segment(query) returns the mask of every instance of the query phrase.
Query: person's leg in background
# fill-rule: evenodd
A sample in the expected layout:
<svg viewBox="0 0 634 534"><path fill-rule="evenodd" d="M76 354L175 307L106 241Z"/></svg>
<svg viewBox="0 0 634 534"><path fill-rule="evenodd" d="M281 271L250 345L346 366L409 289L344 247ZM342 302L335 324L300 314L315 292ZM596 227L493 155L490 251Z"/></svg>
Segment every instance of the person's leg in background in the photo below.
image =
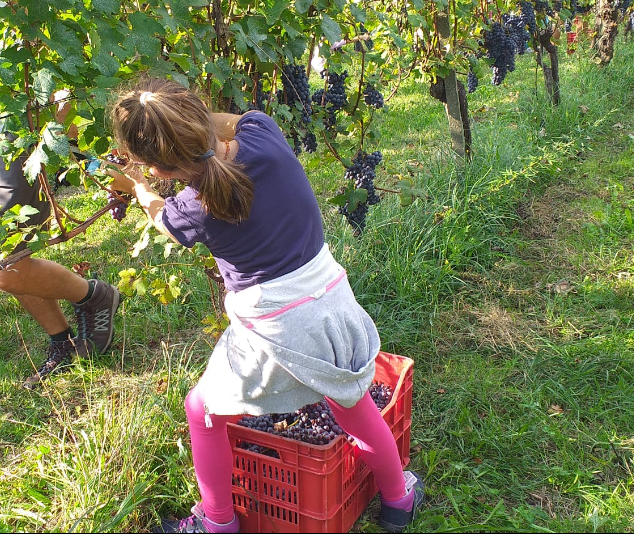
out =
<svg viewBox="0 0 634 534"><path fill-rule="evenodd" d="M50 337L51 341L46 350L47 356L44 363L38 371L24 382L24 386L30 389L36 386L43 378L70 363L75 353L84 356L93 350L104 352L111 344L113 333L113 318L119 303L119 291L113 286L101 281L85 279L61 265L49 260L28 257L0 271L0 290L13 295L24 308L40 325ZM79 333L76 337L58 302L65 299L73 304Z"/></svg>

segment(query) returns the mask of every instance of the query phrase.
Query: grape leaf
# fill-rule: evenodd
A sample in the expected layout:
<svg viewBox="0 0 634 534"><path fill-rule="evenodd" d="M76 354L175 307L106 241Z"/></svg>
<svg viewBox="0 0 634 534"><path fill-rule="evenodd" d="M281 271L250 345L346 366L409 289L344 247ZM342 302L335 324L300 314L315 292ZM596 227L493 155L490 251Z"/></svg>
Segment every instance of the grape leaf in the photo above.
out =
<svg viewBox="0 0 634 534"><path fill-rule="evenodd" d="M41 144L38 144L26 161L23 168L27 180L32 184L37 178L38 174L41 170L41 165L48 163L48 157L43 149Z"/></svg>
<svg viewBox="0 0 634 534"><path fill-rule="evenodd" d="M300 14L305 14L313 3L313 0L295 0L295 7L296 11Z"/></svg>
<svg viewBox="0 0 634 534"><path fill-rule="evenodd" d="M118 0L92 0L92 5L93 9L99 12L109 14L117 13L119 11L121 4Z"/></svg>
<svg viewBox="0 0 634 534"><path fill-rule="evenodd" d="M340 28L337 22L333 20L329 15L323 14L322 21L321 25L323 33L327 40L332 44L333 44L341 40L342 33Z"/></svg>
<svg viewBox="0 0 634 534"><path fill-rule="evenodd" d="M59 156L65 157L69 155L70 151L70 146L68 137L64 133L64 129L62 125L54 122L50 122L45 125L42 133L43 141L45 146Z"/></svg>
<svg viewBox="0 0 634 534"><path fill-rule="evenodd" d="M55 70L49 62L40 68L34 75L33 89L37 101L42 105L48 104L51 95L55 89L56 84L54 78L55 74Z"/></svg>

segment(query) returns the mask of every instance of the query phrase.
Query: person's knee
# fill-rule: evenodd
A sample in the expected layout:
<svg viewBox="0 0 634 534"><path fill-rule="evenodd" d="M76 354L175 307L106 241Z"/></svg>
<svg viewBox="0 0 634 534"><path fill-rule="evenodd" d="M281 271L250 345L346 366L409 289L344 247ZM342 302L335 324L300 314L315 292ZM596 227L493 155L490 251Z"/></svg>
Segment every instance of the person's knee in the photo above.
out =
<svg viewBox="0 0 634 534"><path fill-rule="evenodd" d="M28 285L34 281L29 281L28 272L30 259L26 258L17 263L10 265L6 268L0 269L0 291L15 295L19 295L28 293Z"/></svg>

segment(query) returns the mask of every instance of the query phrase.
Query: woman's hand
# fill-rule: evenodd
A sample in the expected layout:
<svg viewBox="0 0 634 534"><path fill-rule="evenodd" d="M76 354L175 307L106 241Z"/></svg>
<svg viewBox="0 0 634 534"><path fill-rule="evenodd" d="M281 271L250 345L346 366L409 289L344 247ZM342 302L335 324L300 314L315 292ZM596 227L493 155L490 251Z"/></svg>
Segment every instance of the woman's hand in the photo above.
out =
<svg viewBox="0 0 634 534"><path fill-rule="evenodd" d="M123 168L119 165L108 162L106 167L103 170L106 175L113 178L112 182L107 187L108 190L115 191L119 191L133 194L137 184L147 182L140 169L134 168L126 173L123 172Z"/></svg>

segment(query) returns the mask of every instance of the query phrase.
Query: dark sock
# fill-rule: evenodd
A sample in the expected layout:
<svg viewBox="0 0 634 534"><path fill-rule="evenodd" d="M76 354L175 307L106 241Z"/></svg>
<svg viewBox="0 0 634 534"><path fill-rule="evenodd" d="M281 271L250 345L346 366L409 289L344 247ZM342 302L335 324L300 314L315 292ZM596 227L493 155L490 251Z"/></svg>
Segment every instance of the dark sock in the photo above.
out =
<svg viewBox="0 0 634 534"><path fill-rule="evenodd" d="M81 300L76 303L80 305L83 304L90 299L94 291L94 281L90 280L88 282L89 285L89 289L87 295Z"/></svg>
<svg viewBox="0 0 634 534"><path fill-rule="evenodd" d="M70 327L69 326L66 330L57 334L53 335L50 336L51 340L51 342L59 342L64 341L68 339L72 339L74 337L74 333Z"/></svg>

